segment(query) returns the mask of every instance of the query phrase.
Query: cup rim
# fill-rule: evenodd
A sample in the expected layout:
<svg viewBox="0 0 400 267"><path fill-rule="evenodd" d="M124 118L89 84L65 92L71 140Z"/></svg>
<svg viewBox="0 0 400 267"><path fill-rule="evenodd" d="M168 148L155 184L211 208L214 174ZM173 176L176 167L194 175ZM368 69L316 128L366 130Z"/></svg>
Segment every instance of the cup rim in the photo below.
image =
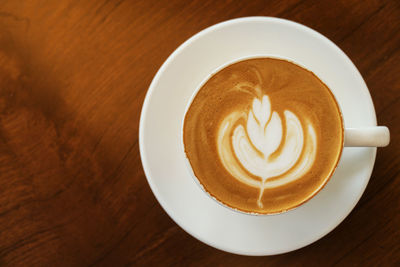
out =
<svg viewBox="0 0 400 267"><path fill-rule="evenodd" d="M306 203L317 195L327 184L335 173L343 153L344 145L344 135L345 127L342 110L337 99L333 92L322 79L313 72L301 64L288 57L274 54L255 54L241 57L226 62L216 68L201 81L193 92L189 100L186 105L183 118L181 122L181 136L180 140L181 146L181 152L184 158L185 164L192 178L195 182L208 197L214 200L218 204L235 212L242 214L254 216L271 216L286 213L296 209ZM231 65L243 61L253 59L259 59L261 58L267 58L283 60L296 65L310 72L323 83L334 100L338 111L341 122L341 141L340 152L339 152L334 166L325 180L315 191L300 202L295 205L285 209L274 212L263 213L250 211L245 211L231 206L218 199L206 190L195 174L185 151L185 147L183 139L184 125L186 115L196 96L205 83L218 72Z"/></svg>

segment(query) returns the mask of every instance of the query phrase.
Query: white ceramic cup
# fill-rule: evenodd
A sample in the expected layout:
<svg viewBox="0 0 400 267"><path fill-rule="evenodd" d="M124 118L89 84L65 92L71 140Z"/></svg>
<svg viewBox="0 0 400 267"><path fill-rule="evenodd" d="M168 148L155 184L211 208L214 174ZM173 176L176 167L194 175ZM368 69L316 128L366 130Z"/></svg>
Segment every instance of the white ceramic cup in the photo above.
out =
<svg viewBox="0 0 400 267"><path fill-rule="evenodd" d="M345 128L344 121L342 118L342 134L344 137L344 142L342 143L342 147L340 151L340 155L330 176L325 179L323 184L316 192L305 199L297 205L282 211L274 213L261 214L256 212L245 212L231 207L218 200L214 196L210 195L197 178L184 151L186 162L190 172L195 181L200 187L202 191L215 201L228 209L238 212L251 215L274 215L289 211L301 206L316 195L327 183L333 175L342 156L343 147L384 147L388 145L390 141L390 134L389 129L385 126L360 127L358 128ZM307 70L307 68L289 58L285 58L281 56L271 55L252 55L250 56L242 57L226 63L222 65L212 72L202 81L194 92L187 105L181 125L182 131L182 138L183 136L184 119L188 110L192 103L198 92L209 79L215 74L221 70L235 63L245 60L259 58L274 58L289 61ZM339 109L340 114L343 119L343 115L339 103L334 95L333 91L329 89L334 97ZM184 148L183 137L181 147Z"/></svg>

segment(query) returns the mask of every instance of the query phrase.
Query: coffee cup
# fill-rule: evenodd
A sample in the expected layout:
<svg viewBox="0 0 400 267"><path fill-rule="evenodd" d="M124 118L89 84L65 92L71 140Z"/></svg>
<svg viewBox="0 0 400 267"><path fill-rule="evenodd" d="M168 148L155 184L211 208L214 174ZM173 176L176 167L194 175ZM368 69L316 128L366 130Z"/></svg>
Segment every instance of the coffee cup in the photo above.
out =
<svg viewBox="0 0 400 267"><path fill-rule="evenodd" d="M289 59L267 55L255 55L228 62L213 72L200 84L188 104L182 124L183 145L189 171L197 183L208 196L229 209L247 214L258 215L268 215L286 212L304 204L319 192L330 180L340 160L344 147L363 146L381 147L388 145L390 137L388 128L383 126L360 128L346 128L339 104L329 87L310 70Z"/></svg>

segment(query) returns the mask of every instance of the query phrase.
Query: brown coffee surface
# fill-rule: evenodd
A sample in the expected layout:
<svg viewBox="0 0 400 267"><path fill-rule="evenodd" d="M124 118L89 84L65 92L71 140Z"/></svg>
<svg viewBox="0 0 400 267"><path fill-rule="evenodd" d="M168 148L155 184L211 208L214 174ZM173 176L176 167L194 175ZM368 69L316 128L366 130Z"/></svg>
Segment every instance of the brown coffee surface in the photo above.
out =
<svg viewBox="0 0 400 267"><path fill-rule="evenodd" d="M266 214L277 213L291 209L303 203L318 192L329 179L337 165L342 150L343 140L342 120L338 106L329 88L311 72L293 63L284 60L269 58L255 58L235 63L217 72L203 85L194 98L185 116L183 131L183 138L186 155L196 177L207 192L225 205L242 211Z"/></svg>

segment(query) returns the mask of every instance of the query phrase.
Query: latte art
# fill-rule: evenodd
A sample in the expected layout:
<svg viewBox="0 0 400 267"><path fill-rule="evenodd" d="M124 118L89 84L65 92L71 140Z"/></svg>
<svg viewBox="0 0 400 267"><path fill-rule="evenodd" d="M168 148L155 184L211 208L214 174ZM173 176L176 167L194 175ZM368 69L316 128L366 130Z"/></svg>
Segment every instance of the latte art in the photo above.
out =
<svg viewBox="0 0 400 267"><path fill-rule="evenodd" d="M298 206L314 196L329 180L339 160L343 142L343 132L342 121L338 105L330 91L313 73L288 61L269 58L256 58L238 62L218 71L203 85L195 96L186 113L183 128L183 141L186 155L195 177L205 191L215 199L229 207L246 212L266 214L280 213Z"/></svg>
<svg viewBox="0 0 400 267"><path fill-rule="evenodd" d="M264 95L261 100L257 98L253 99L252 109L250 109L247 115L242 112L234 112L226 117L221 124L217 136L217 141L218 153L223 164L230 174L238 180L246 185L258 188L260 191L257 203L260 207L263 207L261 200L265 188L270 188L280 186L291 182L301 177L310 168L314 161L316 152L316 135L313 126L309 123L303 126L297 116L288 110L284 110L285 125L282 124L282 120L277 112L271 112L271 104L268 96ZM245 117L246 124L242 125L239 121ZM248 172L262 180L255 180Z"/></svg>

